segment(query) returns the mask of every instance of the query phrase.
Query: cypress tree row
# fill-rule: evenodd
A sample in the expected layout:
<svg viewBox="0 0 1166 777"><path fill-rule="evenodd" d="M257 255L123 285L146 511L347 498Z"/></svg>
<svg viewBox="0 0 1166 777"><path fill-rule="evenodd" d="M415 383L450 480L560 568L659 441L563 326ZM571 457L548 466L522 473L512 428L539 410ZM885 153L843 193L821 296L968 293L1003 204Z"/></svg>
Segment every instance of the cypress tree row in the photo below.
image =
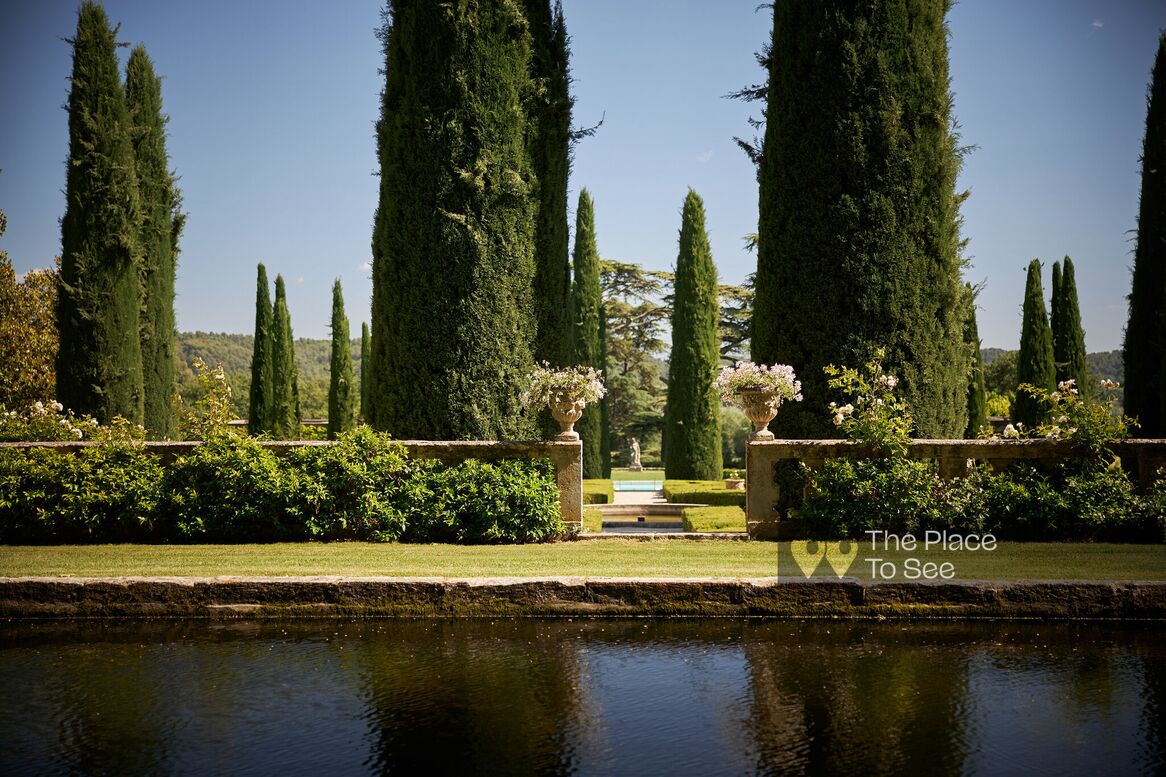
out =
<svg viewBox="0 0 1166 777"><path fill-rule="evenodd" d="M954 190L961 160L952 123L945 16L948 0L889 0L877 3L855 3L850 0L785 0L775 3L763 151L759 172L758 266L752 328L752 359L758 363L792 365L802 383L805 402L784 405L771 426L780 437L825 437L837 433L823 409L829 400L823 365L860 365L875 346L886 347L886 364L898 374L920 437L958 437L966 428L968 354L963 344L964 300L960 276L959 197Z"/></svg>
<svg viewBox="0 0 1166 777"><path fill-rule="evenodd" d="M161 82L144 47L139 45L131 51L126 70L125 97L133 129L132 139L142 218L140 237L142 260L140 268L142 301L140 322L144 399L144 424L151 438L169 438L176 428L171 400L177 389L174 296L178 239L185 219L179 210L180 196L170 169L165 142L166 117L162 113Z"/></svg>
<svg viewBox="0 0 1166 777"><path fill-rule="evenodd" d="M143 419L143 382L139 306L139 193L135 173L130 121L119 76L115 35L101 6L88 0L81 4L73 47L73 63L69 100L69 153L66 168L66 210L61 222L62 250L57 315L60 344L56 366L57 397L67 408L105 422L118 415L140 424Z"/></svg>
<svg viewBox="0 0 1166 777"><path fill-rule="evenodd" d="M257 274L256 309L249 400L248 427L250 434L255 435L272 432L274 423L273 355L274 326L273 321L274 313L270 295L268 278L264 264L259 262Z"/></svg>
<svg viewBox="0 0 1166 777"><path fill-rule="evenodd" d="M977 437L981 428L987 424L986 397L984 378L984 368L974 302L975 291L970 284L965 284L966 296L969 301L964 331L964 342L972 352L972 367L969 373L967 393L968 423L964 434L965 438L973 439Z"/></svg>
<svg viewBox="0 0 1166 777"><path fill-rule="evenodd" d="M1054 292L1051 321L1056 382L1073 379L1081 392L1094 392L1088 364L1075 280L1075 270L1071 259L1067 255L1058 281L1058 265L1054 264Z"/></svg>
<svg viewBox="0 0 1166 777"><path fill-rule="evenodd" d="M368 365L371 358L370 337L369 328L367 322L362 322L361 351L360 390L360 419L367 424L370 413L368 398L369 394L369 386Z"/></svg>
<svg viewBox="0 0 1166 777"><path fill-rule="evenodd" d="M569 301L571 280L568 247L568 181L573 101L569 92L568 42L561 4L557 1L552 9L549 0L527 0L526 5L532 36L531 65L534 95L529 113L533 170L538 182L539 205L535 231L535 270L533 289L537 332L534 344L534 359L565 367L571 360L571 327ZM558 427L547 414L548 430L558 432Z"/></svg>
<svg viewBox="0 0 1166 777"><path fill-rule="evenodd" d="M377 127L381 193L374 223L371 387L372 425L398 437L432 439L488 439L529 437L534 425L520 402L520 386L532 365L535 321L532 297L535 227L538 208L537 185L528 149L525 103L532 91L530 30L520 4L465 0L451 4L390 0L382 35L386 59L381 115Z"/></svg>
<svg viewBox="0 0 1166 777"><path fill-rule="evenodd" d="M332 338L328 403L328 439L335 439L341 434L355 427L355 391L349 330L349 321L345 314L340 279L334 282L331 326Z"/></svg>
<svg viewBox="0 0 1166 777"><path fill-rule="evenodd" d="M286 300L285 282L280 274L276 277L272 330L272 408L271 431L274 439L297 439L299 435L298 371L295 360L293 335Z"/></svg>
<svg viewBox="0 0 1166 777"><path fill-rule="evenodd" d="M1129 300L1129 311L1123 346L1124 372L1124 412L1140 422L1139 436L1153 438L1166 437L1166 31L1160 37L1147 99L1147 113L1142 158L1142 170L1137 239Z"/></svg>
<svg viewBox="0 0 1166 777"><path fill-rule="evenodd" d="M602 478L611 478L611 432L610 411L608 398L606 394L600 401L601 420L600 427L600 456L603 466ZM608 378L608 369L607 324L606 305L601 305L600 312L600 334L599 338L601 351L600 358L601 369L603 373L605 384Z"/></svg>
<svg viewBox="0 0 1166 777"><path fill-rule="evenodd" d="M600 260L596 240L593 202L587 189L582 188L578 199L573 256L574 284L572 293L574 320L574 360L576 364L603 370L603 350L601 338L602 322L602 291L600 281ZM584 478L602 478L604 469L602 455L602 408L592 404L584 410L582 417L574 426L582 441Z"/></svg>
<svg viewBox="0 0 1166 777"><path fill-rule="evenodd" d="M1051 274L1051 285L1049 315L1049 319L1054 345L1054 363L1060 380L1061 367L1056 364L1058 357L1057 337L1058 331L1064 328L1062 305L1062 274L1060 262L1053 262Z"/></svg>
<svg viewBox="0 0 1166 777"><path fill-rule="evenodd" d="M1017 379L1019 384L1026 384L1052 391L1056 389L1056 376L1053 355L1053 343L1043 295L1040 260L1034 259L1029 263L1023 308L1022 328L1017 365ZM1041 422L1047 409L1040 401L1023 391L1017 391L1011 414L1013 423L1023 423L1030 431Z"/></svg>
<svg viewBox="0 0 1166 777"><path fill-rule="evenodd" d="M722 449L719 423L720 397L713 383L720 360L719 317L717 275L706 235L703 202L694 191L689 190L683 208L675 277L675 293L672 317L672 340L665 419L665 478L673 479L718 480L722 475Z"/></svg>

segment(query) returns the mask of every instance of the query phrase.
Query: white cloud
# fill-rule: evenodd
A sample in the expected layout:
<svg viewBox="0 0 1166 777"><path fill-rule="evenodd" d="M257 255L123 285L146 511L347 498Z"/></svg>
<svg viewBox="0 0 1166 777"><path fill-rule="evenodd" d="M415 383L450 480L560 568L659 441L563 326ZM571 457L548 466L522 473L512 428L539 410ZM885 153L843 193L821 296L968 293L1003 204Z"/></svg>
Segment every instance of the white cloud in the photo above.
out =
<svg viewBox="0 0 1166 777"><path fill-rule="evenodd" d="M1098 19L1094 19L1091 24L1092 29L1101 29L1104 25L1103 21Z"/></svg>
<svg viewBox="0 0 1166 777"><path fill-rule="evenodd" d="M305 279L303 276L301 276L296 278L296 283L299 284L303 284Z"/></svg>
<svg viewBox="0 0 1166 777"><path fill-rule="evenodd" d="M708 150L703 152L696 157L696 160L703 163L710 161L713 155L713 150Z"/></svg>
<svg viewBox="0 0 1166 777"><path fill-rule="evenodd" d="M358 269L366 272L371 271L372 268L371 261L366 260L358 265Z"/></svg>

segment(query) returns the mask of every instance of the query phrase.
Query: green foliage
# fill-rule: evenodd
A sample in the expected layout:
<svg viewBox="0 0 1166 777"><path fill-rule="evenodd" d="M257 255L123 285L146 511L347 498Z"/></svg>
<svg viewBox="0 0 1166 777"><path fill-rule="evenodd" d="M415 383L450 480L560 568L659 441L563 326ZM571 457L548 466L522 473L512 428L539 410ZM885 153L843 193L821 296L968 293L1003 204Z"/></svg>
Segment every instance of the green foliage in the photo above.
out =
<svg viewBox="0 0 1166 777"><path fill-rule="evenodd" d="M176 401L179 417L178 430L183 440L209 440L229 433L227 423L233 416L231 401L232 392L221 364L212 369L196 357L194 366L197 380L201 388L201 394L192 402L188 402L180 396Z"/></svg>
<svg viewBox="0 0 1166 777"><path fill-rule="evenodd" d="M985 400L985 411L987 416L1008 417L1010 413L1011 401L1010 397L993 392L987 392Z"/></svg>
<svg viewBox="0 0 1166 777"><path fill-rule="evenodd" d="M829 377L828 387L843 394L850 401L839 407L835 401L829 404L833 424L841 430L849 440L870 446L877 456L900 456L906 451L914 421L906 402L894 392L899 382L896 377L883 371L884 350L876 349L874 357L865 364L862 371L828 365L823 369Z"/></svg>
<svg viewBox="0 0 1166 777"><path fill-rule="evenodd" d="M331 371L328 406L328 438L333 439L354 427L356 419L356 387L354 383L348 320L344 313L343 299L340 281L336 279L333 289Z"/></svg>
<svg viewBox="0 0 1166 777"><path fill-rule="evenodd" d="M738 506L744 508L746 491L736 489L730 490L726 489L722 479L717 480L665 480L663 486L663 496L669 503L690 503L714 506Z"/></svg>
<svg viewBox="0 0 1166 777"><path fill-rule="evenodd" d="M1073 379L1077 386L1088 391L1093 391L1093 381L1090 374L1079 308L1074 266L1069 256L1065 256L1063 270L1059 271L1058 263L1054 263L1054 294L1052 304L1050 325L1052 334L1054 363L1057 383ZM1055 276L1059 273L1061 277L1059 283Z"/></svg>
<svg viewBox="0 0 1166 777"><path fill-rule="evenodd" d="M370 367L373 426L405 439L513 439L531 436L534 423L519 403L520 380L530 370L535 329L533 293L538 186L528 142L531 132L525 111L534 88L531 76L531 32L521 4L469 0L453 4L390 2L382 35L386 59L382 108L377 128L380 191L373 232L372 357Z"/></svg>
<svg viewBox="0 0 1166 777"><path fill-rule="evenodd" d="M987 423L987 400L985 390L984 369L974 303L974 291L969 283L965 288L972 301L967 307L967 316L965 320L964 341L972 355L967 390L968 424L964 433L965 438L976 438Z"/></svg>
<svg viewBox="0 0 1166 777"><path fill-rule="evenodd" d="M1021 337L1017 365L1017 377L1019 384L1028 384L1051 393L1056 385L1052 335L1047 316L1041 282L1041 266L1039 260L1033 259L1029 264L1025 291ZM1035 427L1040 421L1047 409L1038 400L1037 396L1031 393L1018 393L1012 407L1012 422L1031 428Z"/></svg>
<svg viewBox="0 0 1166 777"><path fill-rule="evenodd" d="M1124 405L1126 412L1137 419L1145 436L1154 438L1166 436L1166 298L1166 31L1159 36L1157 53L1147 97L1146 127L1141 158L1142 168L1137 237L1129 303L1129 313L1123 346L1124 366Z"/></svg>
<svg viewBox="0 0 1166 777"><path fill-rule="evenodd" d="M136 423L143 419L143 369L140 336L140 200L134 162L131 125L120 80L115 35L101 6L87 0L81 4L73 47L71 86L67 105L69 116L69 147L66 169L66 210L61 222L62 261L57 316L60 344L56 366L56 397L68 408L106 421L120 415Z"/></svg>
<svg viewBox="0 0 1166 777"><path fill-rule="evenodd" d="M675 297L672 316L672 341L667 394L664 459L667 477L673 479L714 479L723 468L719 422L720 396L713 383L720 360L719 316L717 275L706 233L703 201L690 189L683 205L675 279Z"/></svg>
<svg viewBox="0 0 1166 777"><path fill-rule="evenodd" d="M746 532L746 517L743 509L735 506L722 507L714 507L685 508L682 513L683 530L687 532Z"/></svg>
<svg viewBox="0 0 1166 777"><path fill-rule="evenodd" d="M144 423L151 438L168 439L176 429L172 401L176 392L174 291L178 240L186 218L180 211L181 197L169 165L165 142L165 125L168 119L162 112L161 82L144 47L138 45L131 52L126 69L125 98L132 127L132 140L142 218L139 237L143 257L139 268L142 300L140 324L144 399Z"/></svg>
<svg viewBox="0 0 1166 777"><path fill-rule="evenodd" d="M55 396L55 363L58 347L58 340L55 313L59 275L55 269L29 271L18 283L13 266L5 251L0 250L0 406L21 407L37 401L50 402ZM5 233L7 221L4 213L0 210L0 237Z"/></svg>
<svg viewBox="0 0 1166 777"><path fill-rule="evenodd" d="M362 421L367 422L371 414L371 409L369 403L369 393L368 389L369 383L367 375L368 356L371 352L369 328L367 322L362 322L362 331L360 345L360 403L359 416Z"/></svg>
<svg viewBox="0 0 1166 777"><path fill-rule="evenodd" d="M614 503L614 488L612 479L584 479L582 486L584 504L610 504Z"/></svg>
<svg viewBox="0 0 1166 777"><path fill-rule="evenodd" d="M896 457L874 459L830 459L812 473L811 491L796 514L808 535L815 538L849 537L861 538L867 530L883 529L898 533L916 533L939 524L943 509L938 499L941 483L932 464Z"/></svg>
<svg viewBox="0 0 1166 777"><path fill-rule="evenodd" d="M274 417L273 360L274 314L265 266L259 262L257 274L255 329L250 367L250 384L248 414L248 427L252 436L272 432Z"/></svg>
<svg viewBox="0 0 1166 777"><path fill-rule="evenodd" d="M1004 396L1008 396L1014 393L1019 383L1017 376L1017 361L1020 351L1003 351L989 360L987 352L999 349L984 349L984 378L986 390Z"/></svg>
<svg viewBox="0 0 1166 777"><path fill-rule="evenodd" d="M754 428L742 411L735 407L721 405L720 419L722 458L724 464L739 468L744 468L745 449L749 436Z"/></svg>
<svg viewBox="0 0 1166 777"><path fill-rule="evenodd" d="M603 464L602 477L611 478L612 460L612 436L610 404L606 391L600 402L600 413L601 417L600 430L600 438L601 442L600 457ZM606 306L601 306L600 317L600 342L601 354L600 358L602 374L607 375L608 371L607 323Z"/></svg>
<svg viewBox="0 0 1166 777"><path fill-rule="evenodd" d="M272 412L271 435L277 439L294 439L298 436L301 416L298 393L298 377L290 317L287 306L285 285L281 275L277 275L272 324Z"/></svg>
<svg viewBox="0 0 1166 777"><path fill-rule="evenodd" d="M1038 406L1046 409L1033 432L1035 436L1053 439L1064 439L1072 442L1078 456L1096 465L1107 466L1114 458L1109 442L1126 438L1134 421L1116 412L1116 397L1097 399L1089 393L1081 394L1071 379L1058 384L1057 390L1051 392L1023 383L1018 390L1019 395L1031 397ZM1105 388L1117 388L1106 383Z"/></svg>
<svg viewBox="0 0 1166 777"><path fill-rule="evenodd" d="M791 0L775 3L764 143L760 164L758 255L751 349L754 363L788 363L803 380L805 403L784 409L773 424L776 435L793 438L831 436L830 424L816 413L828 396L821 368L830 363L856 363L876 344L887 347L887 363L901 378L921 436L951 438L965 430L968 357L962 342L965 301L960 276L959 195L954 191L961 160L951 109L945 12L949 3L932 0L897 0L891 3L856 3L845 0Z"/></svg>
<svg viewBox="0 0 1166 777"><path fill-rule="evenodd" d="M573 254L574 279L572 293L574 324L574 357L577 364L603 370L604 350L599 339L602 329L603 305L600 281L600 260L596 241L593 203L587 189L580 190L576 215L575 240ZM600 478L605 474L602 456L602 409L594 405L584 410L582 417L575 427L582 439L584 478Z"/></svg>

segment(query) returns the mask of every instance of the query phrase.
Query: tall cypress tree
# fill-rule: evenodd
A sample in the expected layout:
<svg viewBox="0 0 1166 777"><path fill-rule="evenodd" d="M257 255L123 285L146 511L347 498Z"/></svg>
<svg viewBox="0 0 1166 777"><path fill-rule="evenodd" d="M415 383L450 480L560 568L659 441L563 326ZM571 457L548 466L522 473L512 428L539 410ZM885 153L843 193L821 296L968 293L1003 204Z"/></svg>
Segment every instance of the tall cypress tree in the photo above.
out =
<svg viewBox="0 0 1166 777"><path fill-rule="evenodd" d="M115 35L101 6L86 0L80 8L73 46L73 64L69 99L69 153L66 169L66 210L61 222L62 238L61 276L57 312L60 345L56 367L57 399L75 412L92 414L103 422L119 415L139 424L143 419L143 381L140 333L139 239L140 211L130 121L119 76Z"/></svg>
<svg viewBox="0 0 1166 777"><path fill-rule="evenodd" d="M1017 366L1017 382L1052 391L1056 386L1052 335L1046 310L1041 281L1041 267L1039 259L1033 259L1028 267L1023 309L1022 328ZM1023 391L1018 391L1012 407L1012 419L1014 423L1020 422L1030 429L1035 428L1042 420L1047 409L1042 402Z"/></svg>
<svg viewBox="0 0 1166 777"><path fill-rule="evenodd" d="M577 205L573 257L574 281L572 294L574 321L574 361L580 365L603 369L603 352L601 340L602 318L602 291L600 281L600 259L596 241L593 201L584 187L580 192ZM585 409L582 418L574 427L582 439L584 478L602 478L604 469L602 458L602 408L593 404Z"/></svg>
<svg viewBox="0 0 1166 777"><path fill-rule="evenodd" d="M273 311L267 274L263 263L259 263L257 274L256 309L249 400L248 427L252 435L271 433L274 424L273 355L272 351L274 335Z"/></svg>
<svg viewBox="0 0 1166 777"><path fill-rule="evenodd" d="M131 51L126 70L125 96L133 130L133 145L142 217L140 236L142 259L140 267L142 300L141 313L141 340L144 398L144 424L151 437L168 439L176 428L171 400L176 392L176 333L174 307L177 245L184 222L180 209L180 195L170 169L165 140L165 125L168 119L162 113L161 82L144 47L139 45Z"/></svg>
<svg viewBox="0 0 1166 777"><path fill-rule="evenodd" d="M1160 37L1147 100L1147 113L1142 158L1142 172L1137 235L1128 317L1123 346L1124 370L1124 411L1139 420L1139 436L1154 438L1166 436L1166 31Z"/></svg>
<svg viewBox="0 0 1166 777"><path fill-rule="evenodd" d="M295 360L294 343L289 312L287 307L285 283L281 275L277 275L275 286L275 296L272 326L272 415L271 429L272 436L277 439L296 439L299 435L298 371Z"/></svg>
<svg viewBox="0 0 1166 777"><path fill-rule="evenodd" d="M875 346L886 347L886 363L899 375L920 436L953 438L965 430L968 357L963 344L964 302L960 277L958 196L954 190L961 160L952 122L945 16L948 0L893 0L859 4L849 0L785 0L775 3L763 151L760 165L758 255L751 352L755 362L791 364L802 382L805 402L784 405L771 428L785 437L824 437L837 433L822 410L830 399L822 366L861 364Z"/></svg>
<svg viewBox="0 0 1166 777"><path fill-rule="evenodd" d="M672 340L665 419L665 474L668 479L720 480L722 473L722 450L719 424L720 408L719 396L713 382L720 359L719 316L717 275L706 233L703 201L690 189L683 206L675 280L675 295L672 316Z"/></svg>
<svg viewBox="0 0 1166 777"><path fill-rule="evenodd" d="M964 435L967 439L977 437L981 428L987 424L986 401L983 360L976 316L975 291L970 284L965 284L966 296L968 300L964 332L964 342L972 353L972 366L969 373L967 393L968 423Z"/></svg>
<svg viewBox="0 0 1166 777"><path fill-rule="evenodd" d="M600 427L600 457L603 467L602 478L611 478L611 426L608 396L606 394L600 401L601 420ZM608 366L607 323L606 305L601 305L600 312L600 335L599 339L601 351L600 359L601 369L606 384L609 375Z"/></svg>
<svg viewBox="0 0 1166 777"><path fill-rule="evenodd" d="M360 390L360 419L367 424L370 413L369 398L369 386L368 367L371 356L370 334L367 322L362 322L361 351Z"/></svg>
<svg viewBox="0 0 1166 777"><path fill-rule="evenodd" d="M335 439L339 435L352 429L355 425L355 391L349 330L349 321L345 314L340 279L334 281L331 328L332 338L328 403L328 439Z"/></svg>
<svg viewBox="0 0 1166 777"><path fill-rule="evenodd" d="M1090 392L1094 390L1088 365L1075 280L1075 270L1071 259L1067 255L1064 259L1063 270L1054 264L1054 293L1051 318L1054 360L1057 382L1073 379L1080 391Z"/></svg>
<svg viewBox="0 0 1166 777"><path fill-rule="evenodd" d="M531 417L520 404L521 383L533 365L534 315L532 283L535 272L534 241L538 207L537 184L530 157L525 106L531 94L530 32L521 4L463 0L449 4L390 0L382 35L386 58L382 111L377 125L380 191L373 236L372 374L372 425L400 437L441 439L529 437L533 432Z"/></svg>

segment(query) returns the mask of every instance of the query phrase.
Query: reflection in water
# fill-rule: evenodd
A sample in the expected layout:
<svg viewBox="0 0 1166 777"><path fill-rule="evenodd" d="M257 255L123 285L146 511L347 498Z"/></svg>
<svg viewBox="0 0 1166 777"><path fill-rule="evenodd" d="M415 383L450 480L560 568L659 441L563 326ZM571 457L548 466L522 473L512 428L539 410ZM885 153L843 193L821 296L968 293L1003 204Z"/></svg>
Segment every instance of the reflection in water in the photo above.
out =
<svg viewBox="0 0 1166 777"><path fill-rule="evenodd" d="M1159 624L912 623L736 621L560 621L394 621L262 623L19 623L0 626L0 774L377 774L381 773L630 774L843 774L1158 773L1166 769L1166 627Z"/></svg>

